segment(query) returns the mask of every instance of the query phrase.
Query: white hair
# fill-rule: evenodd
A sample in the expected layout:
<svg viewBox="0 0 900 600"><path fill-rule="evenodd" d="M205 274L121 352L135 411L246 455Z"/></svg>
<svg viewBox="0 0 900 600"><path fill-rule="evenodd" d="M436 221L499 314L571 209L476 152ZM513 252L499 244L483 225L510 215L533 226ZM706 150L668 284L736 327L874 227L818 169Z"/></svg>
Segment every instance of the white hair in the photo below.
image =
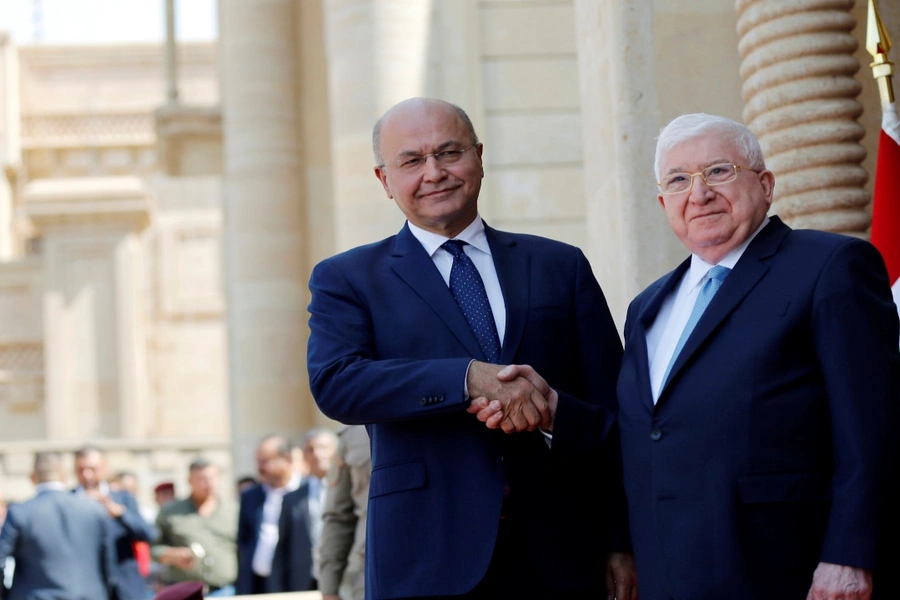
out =
<svg viewBox="0 0 900 600"><path fill-rule="evenodd" d="M754 133L744 125L724 117L702 113L693 113L679 116L663 128L658 136L655 157L655 174L658 181L660 177L661 162L664 155L674 147L682 143L712 132L719 133L732 142L748 163L742 166L759 171L766 169L762 151L758 140Z"/></svg>

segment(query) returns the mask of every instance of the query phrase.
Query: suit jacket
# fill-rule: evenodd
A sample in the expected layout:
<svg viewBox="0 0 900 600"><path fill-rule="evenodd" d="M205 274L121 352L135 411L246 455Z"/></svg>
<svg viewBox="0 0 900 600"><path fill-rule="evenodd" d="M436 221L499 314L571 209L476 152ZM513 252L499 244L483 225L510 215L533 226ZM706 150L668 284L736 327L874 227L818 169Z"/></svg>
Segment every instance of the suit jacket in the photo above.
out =
<svg viewBox="0 0 900 600"><path fill-rule="evenodd" d="M895 432L900 394L900 355L897 344L898 322L882 260L873 246L854 238L814 231L792 231L775 216L750 244L713 299L682 349L655 406L650 391L646 334L666 297L675 289L689 265L689 259L641 293L629 307L625 330L626 348L618 388L625 481L642 600L804 599L819 561L868 568L874 567L887 479L896 471ZM883 595L889 582L875 573L875 592Z"/></svg>
<svg viewBox="0 0 900 600"><path fill-rule="evenodd" d="M312 271L308 367L314 399L325 414L347 424L366 424L373 446L367 533L366 590L371 599L460 594L472 589L485 575L497 536L505 484L512 490L507 511L535 560L531 566L549 587L564 590L602 590L604 554L610 549L609 522L624 522L623 512L605 510L604 501L616 495L615 457L583 450L592 439L611 437L616 422L615 381L621 357L621 344L604 297L581 250L549 239L485 229L507 310L507 322L500 363L531 364L560 394L551 450L539 431L510 435L488 429L467 412L464 384L471 359L486 360L468 324L428 253L405 225L397 236L326 259ZM597 422L582 417L587 407Z"/></svg>
<svg viewBox="0 0 900 600"><path fill-rule="evenodd" d="M116 582L116 596L118 600L145 600L149 590L144 578L140 574L134 551L134 542L151 542L155 536L153 528L145 521L140 512L136 500L132 494L124 490L110 490L109 495L113 501L125 507L125 511L121 517L116 519L110 518L115 550L116 567L114 573L114 578Z"/></svg>
<svg viewBox="0 0 900 600"><path fill-rule="evenodd" d="M237 535L238 573L235 585L237 595L249 595L256 592L254 585L254 574L252 570L252 562L258 540L259 530L262 519L262 511L265 500L265 493L263 485L257 484L241 493Z"/></svg>
<svg viewBox="0 0 900 600"><path fill-rule="evenodd" d="M283 499L279 522L279 536L272 567L271 581L272 591L283 592L308 591L316 589L316 582L313 576L313 543L311 535L312 528L309 501L309 478L304 478L299 488L286 494Z"/></svg>
<svg viewBox="0 0 900 600"><path fill-rule="evenodd" d="M0 565L10 556L16 560L15 574L6 600L97 600L109 598L112 591L112 579L115 563L110 520L105 510L96 502L75 496L63 490L48 490L25 502L10 507L7 519L0 533Z"/></svg>

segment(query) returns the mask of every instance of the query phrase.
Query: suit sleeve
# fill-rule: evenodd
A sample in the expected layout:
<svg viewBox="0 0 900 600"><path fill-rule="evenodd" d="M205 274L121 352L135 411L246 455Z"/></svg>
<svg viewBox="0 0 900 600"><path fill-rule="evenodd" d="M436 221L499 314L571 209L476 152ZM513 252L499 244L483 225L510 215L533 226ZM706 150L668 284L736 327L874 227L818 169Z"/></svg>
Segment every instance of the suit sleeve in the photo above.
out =
<svg viewBox="0 0 900 600"><path fill-rule="evenodd" d="M316 266L311 276L310 331L307 361L311 390L318 406L329 417L345 424L364 424L439 416L464 411L466 404L464 384L470 358L418 359L414 357L380 359L376 354L371 312L362 294L358 293L338 267L329 260ZM423 402L423 399L440 397L441 402Z"/></svg>
<svg viewBox="0 0 900 600"><path fill-rule="evenodd" d="M117 556L115 544L115 533L113 529L112 522L107 516L105 511L98 516L98 527L102 530L101 541L101 563L103 570L103 579L110 598L117 598L116 591Z"/></svg>
<svg viewBox="0 0 900 600"><path fill-rule="evenodd" d="M0 598L3 598L4 580L4 569L7 558L14 558L18 541L19 534L18 527L16 523L15 507L10 507L5 521L0 532Z"/></svg>
<svg viewBox="0 0 900 600"><path fill-rule="evenodd" d="M886 501L897 466L896 427L900 394L900 353L898 349L898 315L892 300L883 262L874 247L864 242L853 241L839 247L826 264L815 290L812 326L831 416L834 469L832 484L833 498L821 558L824 562L869 568L873 567L878 530L887 514Z"/></svg>
<svg viewBox="0 0 900 600"><path fill-rule="evenodd" d="M292 518L292 513L291 508L287 502L283 502L281 512L279 516L279 537L274 552L271 569L270 577L272 584L270 591L289 591L289 575L288 571L291 567L289 563L289 550L291 546Z"/></svg>
<svg viewBox="0 0 900 600"><path fill-rule="evenodd" d="M140 541L149 542L154 539L155 533L152 527L146 521L140 513L136 500L130 493L125 492L121 492L118 498L113 499L125 507L125 511L118 520L130 534L132 541Z"/></svg>
<svg viewBox="0 0 900 600"><path fill-rule="evenodd" d="M236 542L238 565L238 574L236 582L236 594L251 594L252 573L248 573L247 569L252 569L252 552L255 545L254 540L256 533L251 523L250 514L252 510L252 495L254 487L241 494Z"/></svg>

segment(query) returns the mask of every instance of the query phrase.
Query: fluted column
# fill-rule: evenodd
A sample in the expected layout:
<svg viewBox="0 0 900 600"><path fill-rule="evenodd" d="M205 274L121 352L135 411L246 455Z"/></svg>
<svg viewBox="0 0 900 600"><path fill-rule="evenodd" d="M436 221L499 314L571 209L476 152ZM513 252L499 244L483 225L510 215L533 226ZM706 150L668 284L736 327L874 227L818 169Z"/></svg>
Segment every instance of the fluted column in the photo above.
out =
<svg viewBox="0 0 900 600"><path fill-rule="evenodd" d="M296 0L224 0L220 2L222 90L225 170L224 281L226 286L232 438L237 472L252 471L253 448L262 435L271 432L298 433L312 422L313 406L309 394L305 367L307 283L305 264L303 191L301 169L298 53L296 47Z"/></svg>
<svg viewBox="0 0 900 600"><path fill-rule="evenodd" d="M867 153L859 143L866 131L857 121L863 108L856 98L862 89L853 76L861 67L853 54L859 43L850 35L857 22L852 13L854 0L736 0L740 41L742 92L745 101L744 120L759 137L768 167L776 174L774 212L792 226L835 231L863 237L871 220L866 209L870 197L864 188L868 175L860 165Z"/></svg>

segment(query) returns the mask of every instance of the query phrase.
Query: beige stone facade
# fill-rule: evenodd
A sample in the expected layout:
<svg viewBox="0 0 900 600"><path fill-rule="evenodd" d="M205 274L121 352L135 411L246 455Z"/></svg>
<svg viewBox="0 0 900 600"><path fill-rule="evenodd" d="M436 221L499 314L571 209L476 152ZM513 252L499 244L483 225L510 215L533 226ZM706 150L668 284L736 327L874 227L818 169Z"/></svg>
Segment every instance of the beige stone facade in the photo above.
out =
<svg viewBox="0 0 900 600"><path fill-rule="evenodd" d="M216 45L179 45L174 103L162 47L16 48L8 39L0 44L0 298L0 483L22 480L24 454L43 442L67 449L83 440L98 440L152 479L175 477L195 451L219 453L224 463L233 447L235 472L252 471L250 450L258 437L273 430L294 434L323 421L309 395L304 365L308 274L318 259L396 233L403 218L372 174L371 127L382 111L407 96L436 96L458 103L469 112L485 146L486 175L480 210L491 226L558 238L586 249L620 327L629 299L685 256L657 204L652 141L661 126L683 112L704 111L744 120L759 133L776 176L777 209L796 224L865 235L881 109L864 46L866 4L849 0L721 0L622 2L607 0L219 0L220 40ZM887 30L900 38L900 5L880 2Z"/></svg>

